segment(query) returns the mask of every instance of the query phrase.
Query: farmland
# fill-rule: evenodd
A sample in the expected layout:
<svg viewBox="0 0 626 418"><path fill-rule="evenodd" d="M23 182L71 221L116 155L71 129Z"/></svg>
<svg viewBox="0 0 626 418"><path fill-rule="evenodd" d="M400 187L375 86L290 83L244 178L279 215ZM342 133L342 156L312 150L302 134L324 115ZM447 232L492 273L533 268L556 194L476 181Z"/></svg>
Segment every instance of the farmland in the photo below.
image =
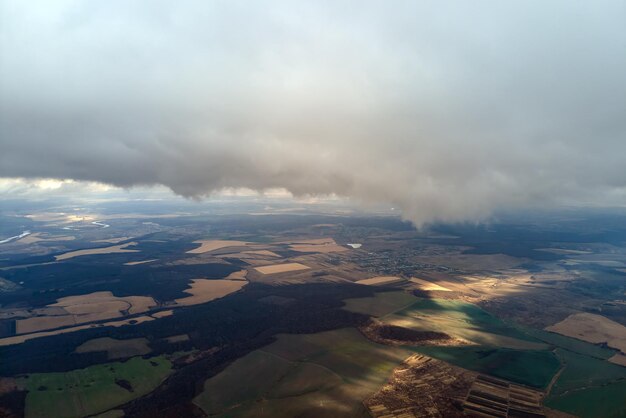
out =
<svg viewBox="0 0 626 418"><path fill-rule="evenodd" d="M171 365L169 361L162 357L157 357L147 360L136 357L122 363L108 363L63 373L53 373L31 374L21 380L27 391L25 414L26 418L68 418L100 413L150 392L169 374Z"/></svg>
<svg viewBox="0 0 626 418"><path fill-rule="evenodd" d="M368 341L354 329L343 329L323 333L299 335L281 335L276 342L237 361L215 377L206 381L203 393L194 400L205 412L222 416L275 416L289 410L289 415L314 412L317 417L368 416L361 402L384 381L392 370L411 353L406 350L381 346Z"/></svg>

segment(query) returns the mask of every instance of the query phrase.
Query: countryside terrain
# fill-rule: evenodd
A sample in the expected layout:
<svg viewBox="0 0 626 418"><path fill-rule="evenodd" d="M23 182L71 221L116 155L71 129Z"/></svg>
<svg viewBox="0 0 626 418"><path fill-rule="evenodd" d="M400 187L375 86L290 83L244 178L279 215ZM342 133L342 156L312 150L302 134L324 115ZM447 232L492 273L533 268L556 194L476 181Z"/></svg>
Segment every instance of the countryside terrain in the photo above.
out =
<svg viewBox="0 0 626 418"><path fill-rule="evenodd" d="M205 212L144 205L96 204L83 208L61 207L53 211L36 208L8 210L0 214L0 416L37 418L90 417L514 417L626 417L626 217L618 213L578 212L542 215L542 221L515 214L488 225L435 225L419 230L393 216L347 213L343 210L253 207L236 214L224 205Z"/></svg>

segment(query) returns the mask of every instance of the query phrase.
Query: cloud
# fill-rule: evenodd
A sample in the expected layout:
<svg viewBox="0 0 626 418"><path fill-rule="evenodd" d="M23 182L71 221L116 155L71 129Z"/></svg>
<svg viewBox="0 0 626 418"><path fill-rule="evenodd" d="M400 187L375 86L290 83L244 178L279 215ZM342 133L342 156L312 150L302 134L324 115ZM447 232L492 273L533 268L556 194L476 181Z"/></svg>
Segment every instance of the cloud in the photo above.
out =
<svg viewBox="0 0 626 418"><path fill-rule="evenodd" d="M105 3L70 1L0 2L0 177L53 178L100 182L123 187L161 184L184 196L201 197L226 188L285 189L297 196L334 194L365 203L389 203L418 225L437 220L450 221L482 219L497 209L579 203L622 203L626 184L626 100L626 7L622 1L430 2L289 2L119 1Z"/></svg>

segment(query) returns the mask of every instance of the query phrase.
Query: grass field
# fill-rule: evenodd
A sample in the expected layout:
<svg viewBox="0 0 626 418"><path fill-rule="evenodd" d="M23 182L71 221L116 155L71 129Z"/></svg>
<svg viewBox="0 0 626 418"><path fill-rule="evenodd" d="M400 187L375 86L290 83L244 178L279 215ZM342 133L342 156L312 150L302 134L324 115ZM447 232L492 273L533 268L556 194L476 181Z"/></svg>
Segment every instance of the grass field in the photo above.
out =
<svg viewBox="0 0 626 418"><path fill-rule="evenodd" d="M31 374L21 380L27 391L25 410L25 418L63 418L80 417L100 413L138 397L142 396L154 390L171 372L171 363L163 357L158 357L147 359L136 357L124 362L108 363L63 373L49 373ZM132 391L119 385L116 381L126 383Z"/></svg>
<svg viewBox="0 0 626 418"><path fill-rule="evenodd" d="M193 401L209 414L225 417L253 417L298 416L305 413L314 417L368 416L361 402L381 386L394 368L411 354L408 350L378 345L367 340L356 329L343 329L333 331L304 335L281 335L276 342L239 359L218 375L207 381L203 392Z"/></svg>
<svg viewBox="0 0 626 418"><path fill-rule="evenodd" d="M109 360L125 358L147 354L151 352L147 338L138 338L122 340L112 339L114 338L105 337L104 338L100 338L89 340L77 347L75 351L78 353L97 352L106 351Z"/></svg>
<svg viewBox="0 0 626 418"><path fill-rule="evenodd" d="M377 317L381 317L390 314L416 302L417 298L405 292L399 291L394 292L382 292L378 293L373 297L357 298L344 300L345 305L344 309L353 312L360 313Z"/></svg>
<svg viewBox="0 0 626 418"><path fill-rule="evenodd" d="M592 357L602 359L609 359L618 351L596 345L569 337L542 330L530 328L523 328L525 333L553 346L562 348L566 350Z"/></svg>
<svg viewBox="0 0 626 418"><path fill-rule="evenodd" d="M472 370L502 378L510 381L538 388L544 388L548 385L560 366L558 358L550 351L517 350L498 348L470 346L456 347L414 347L413 350L467 369Z"/></svg>
<svg viewBox="0 0 626 418"><path fill-rule="evenodd" d="M621 381L611 384L583 389L570 392L561 396L549 396L545 402L545 405L551 408L567 412L583 418L618 418L626 416L626 381Z"/></svg>
<svg viewBox="0 0 626 418"><path fill-rule="evenodd" d="M557 396L576 389L593 386L600 387L619 380L626 380L626 368L622 366L616 365L604 360L597 359L567 351L558 348L556 352L559 358L565 367L559 378L553 387L551 394L553 396ZM626 391L622 395L626 400Z"/></svg>

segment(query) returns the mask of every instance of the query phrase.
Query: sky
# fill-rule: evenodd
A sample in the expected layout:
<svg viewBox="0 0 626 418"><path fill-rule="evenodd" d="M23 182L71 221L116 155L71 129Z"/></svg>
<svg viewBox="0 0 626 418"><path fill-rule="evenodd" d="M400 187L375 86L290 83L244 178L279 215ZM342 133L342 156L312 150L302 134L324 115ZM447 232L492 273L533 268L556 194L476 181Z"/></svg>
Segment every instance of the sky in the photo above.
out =
<svg viewBox="0 0 626 418"><path fill-rule="evenodd" d="M404 217L419 225L436 221L473 221L485 219L497 210L572 205L626 205L626 1L618 1L344 1L204 1L112 0L108 1L0 0L0 194L47 191L40 185L62 180L76 193L94 193L112 186L136 190L148 187L166 188L183 197L205 198L225 190L282 190L297 197L339 196L360 204L383 204L400 209Z"/></svg>

